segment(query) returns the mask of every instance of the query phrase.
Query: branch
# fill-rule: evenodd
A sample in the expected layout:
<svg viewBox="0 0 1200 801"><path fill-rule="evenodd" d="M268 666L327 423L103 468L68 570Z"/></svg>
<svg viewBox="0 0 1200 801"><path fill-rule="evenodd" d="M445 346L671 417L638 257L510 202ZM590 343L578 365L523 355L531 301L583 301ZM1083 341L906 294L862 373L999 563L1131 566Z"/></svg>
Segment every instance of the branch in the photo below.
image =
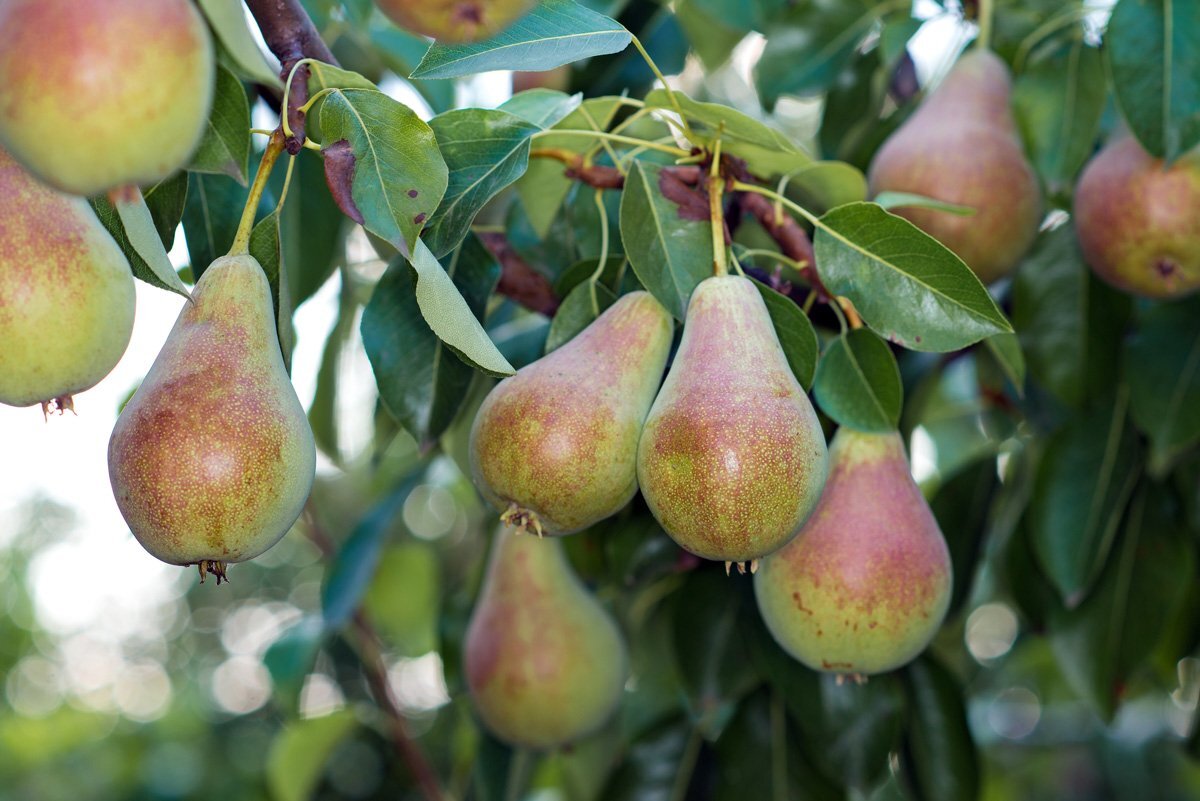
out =
<svg viewBox="0 0 1200 801"><path fill-rule="evenodd" d="M515 251L508 242L505 234L492 232L479 232L478 237L501 264L502 271L497 290L501 294L513 300L524 307L550 317L554 315L560 303L551 283L548 279L525 262Z"/></svg>
<svg viewBox="0 0 1200 801"><path fill-rule="evenodd" d="M785 214L777 216L773 204L764 196L748 192L740 192L737 197L742 209L754 215L765 230L779 246L782 253L797 263L804 265L801 273L823 299L831 296L823 285L815 269L815 262L812 245L807 232L791 215Z"/></svg>
<svg viewBox="0 0 1200 801"><path fill-rule="evenodd" d="M285 82L296 62L304 58L311 58L334 65L338 62L322 39L299 0L245 0L260 29L268 47L281 63L281 77ZM286 142L286 148L291 155L299 153L305 138L304 113L298 109L308 100L309 67L305 66L298 70L289 95L289 106L286 110L288 122L293 134Z"/></svg>

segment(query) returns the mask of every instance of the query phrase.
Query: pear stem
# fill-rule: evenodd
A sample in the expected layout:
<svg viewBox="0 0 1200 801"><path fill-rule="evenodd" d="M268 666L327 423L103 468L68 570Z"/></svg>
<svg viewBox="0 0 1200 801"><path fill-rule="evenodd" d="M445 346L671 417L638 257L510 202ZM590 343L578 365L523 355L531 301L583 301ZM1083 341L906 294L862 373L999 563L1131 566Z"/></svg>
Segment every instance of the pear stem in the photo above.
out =
<svg viewBox="0 0 1200 801"><path fill-rule="evenodd" d="M728 275L728 263L726 253L724 230L725 224L722 203L724 180L720 174L721 141L719 137L715 142L709 177L707 183L709 202L715 277Z"/></svg>
<svg viewBox="0 0 1200 801"><path fill-rule="evenodd" d="M993 18L993 0L978 0L978 20L979 32L976 42L976 47L985 50L989 48L991 39Z"/></svg>
<svg viewBox="0 0 1200 801"><path fill-rule="evenodd" d="M255 219L256 212L272 168L285 147L285 136L280 128L272 133L263 155L243 211L236 235L228 255L232 256L248 254L249 242Z"/></svg>

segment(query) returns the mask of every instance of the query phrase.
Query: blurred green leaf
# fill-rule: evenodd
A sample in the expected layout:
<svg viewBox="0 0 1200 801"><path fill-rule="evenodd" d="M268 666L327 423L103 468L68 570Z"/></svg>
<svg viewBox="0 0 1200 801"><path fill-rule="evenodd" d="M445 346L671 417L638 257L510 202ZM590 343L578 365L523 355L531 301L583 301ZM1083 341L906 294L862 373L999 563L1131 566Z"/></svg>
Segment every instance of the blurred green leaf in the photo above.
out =
<svg viewBox="0 0 1200 801"><path fill-rule="evenodd" d="M662 724L631 743L623 758L615 767L600 797L605 801L667 801L679 786L688 788L700 746L700 737L684 719Z"/></svg>
<svg viewBox="0 0 1200 801"><path fill-rule="evenodd" d="M992 500L999 484L995 459L985 458L952 476L939 487L929 503L948 545L952 563L953 587L948 616L953 616L969 596L990 518Z"/></svg>
<svg viewBox="0 0 1200 801"><path fill-rule="evenodd" d="M909 349L927 351L954 351L993 334L1013 330L980 281L957 256L908 221L889 213L872 203L850 203L829 211L819 221L814 243L817 268L826 287L832 292L849 298L868 325L884 337Z"/></svg>
<svg viewBox="0 0 1200 801"><path fill-rule="evenodd" d="M992 335L983 341L989 353L995 358L1007 379L1011 381L1018 395L1023 396L1026 373L1026 363L1018 335L1011 333Z"/></svg>
<svg viewBox="0 0 1200 801"><path fill-rule="evenodd" d="M902 406L903 389L896 360L887 344L871 331L862 328L849 331L830 341L817 367L813 387L814 395L822 410L838 423L862 431L885 432L894 431L898 425Z"/></svg>
<svg viewBox="0 0 1200 801"><path fill-rule="evenodd" d="M440 601L440 570L437 552L429 545L416 541L388 547L381 556L373 578L362 600L363 607L374 623L389 651L404 657L417 657L435 650L438 644L437 629Z"/></svg>
<svg viewBox="0 0 1200 801"><path fill-rule="evenodd" d="M274 801L307 801L311 796L324 769L325 764L339 743L349 736L358 725L354 713L348 709L321 717L299 720L286 725L273 742L267 758L266 779Z"/></svg>
<svg viewBox="0 0 1200 801"><path fill-rule="evenodd" d="M226 254L231 246L236 233L242 210L248 196L248 189L227 176L189 173L185 207L182 219L194 280L198 278L215 259Z"/></svg>
<svg viewBox="0 0 1200 801"><path fill-rule="evenodd" d="M813 0L808 3L794 6L787 14L772 24L766 47L756 69L756 83L765 103L772 106L782 94L808 95L822 92L850 59L862 40L875 24L879 12L860 0Z"/></svg>
<svg viewBox="0 0 1200 801"><path fill-rule="evenodd" d="M271 88L282 88L282 81L270 66L256 43L248 25L242 0L198 0L199 5L218 38L246 77Z"/></svg>
<svg viewBox="0 0 1200 801"><path fill-rule="evenodd" d="M542 0L539 4L517 24L482 42L455 44L434 43L410 77L415 78L449 78L500 69L535 71L546 70L587 57L622 51L630 43L631 35L619 23L570 0Z"/></svg>
<svg viewBox="0 0 1200 801"><path fill-rule="evenodd" d="M979 797L981 781L978 753L967 720L963 689L951 673L931 656L926 655L919 658L904 669L903 676L911 713L906 730L904 757L907 773L915 786L915 797L921 801L973 801Z"/></svg>
<svg viewBox="0 0 1200 801"><path fill-rule="evenodd" d="M564 119L578 107L582 99L581 94L569 95L563 92L544 88L536 88L517 93L498 108L529 122L542 129L549 129Z"/></svg>
<svg viewBox="0 0 1200 801"><path fill-rule="evenodd" d="M305 678L312 671L316 657L324 640L326 631L319 616L307 616L289 628L268 647L263 657L263 664L269 671L276 697L291 711L296 709Z"/></svg>

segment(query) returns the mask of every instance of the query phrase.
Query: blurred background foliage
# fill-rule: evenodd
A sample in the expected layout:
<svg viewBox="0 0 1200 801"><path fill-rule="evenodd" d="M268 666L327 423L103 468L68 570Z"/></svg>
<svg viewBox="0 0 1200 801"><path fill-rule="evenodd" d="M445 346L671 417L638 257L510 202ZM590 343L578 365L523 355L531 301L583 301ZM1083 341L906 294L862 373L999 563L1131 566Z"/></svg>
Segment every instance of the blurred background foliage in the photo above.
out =
<svg viewBox="0 0 1200 801"><path fill-rule="evenodd" d="M1078 169L1118 119L1097 50L1109 3L998 2L994 48L1016 68L1016 106L1027 148L1057 212L1016 275L994 289L1017 329L1029 374L1019 392L992 351L982 346L949 355L897 351L906 402L901 423L920 480L951 546L957 580L951 615L931 650L910 666L860 685L809 672L785 656L762 627L745 577L686 556L660 531L639 499L620 515L564 542L574 567L619 621L630 643L633 672L618 715L599 733L558 754L515 753L478 727L465 696L460 649L495 520L465 477L466 431L491 380L475 373L453 401L444 433L419 446L382 405L356 331L387 258L332 205L315 160L301 160L282 223L284 255L295 306L325 288L334 313L309 414L323 457L310 508L290 536L258 560L233 568L228 586L198 585L193 571L169 572L100 609L74 608L68 592L48 593L46 576L84 524L73 509L43 498L11 499L0 520L0 800L106 799L395 799L420 797L396 734L415 740L453 798L594 801L713 799L1185 799L1200 796L1200 739L1195 722L1200 686L1200 600L1194 571L1200 516L1200 456L1191 437L1155 436L1154 381L1200 339L1200 305L1135 303L1092 278L1064 221ZM775 125L812 152L865 169L877 145L918 105L921 87L944 72L973 31L971 3L747 0L585 0L638 34L661 68L696 98L729 104ZM492 107L508 94L506 73L455 82L405 80L427 44L391 26L364 0L304 0L339 61L430 115L472 103ZM566 292L569 266L600 255L592 190L572 184L542 231L513 192L490 204L479 221L504 228L511 247ZM632 50L574 65L553 79L589 97L649 90L653 76ZM486 327L517 368L541 354L551 323L498 297L489 306ZM239 208L245 190L224 176L193 176L182 224L194 262L207 263L195 221L215 210ZM1068 85L1059 59L1080 47L1089 66ZM1044 566L1080 558L1081 587ZM747 248L770 241L750 220L737 233ZM119 563L93 567L120 586ZM1079 529L1104 547L1080 548ZM1096 433L1117 431L1116 449Z"/></svg>

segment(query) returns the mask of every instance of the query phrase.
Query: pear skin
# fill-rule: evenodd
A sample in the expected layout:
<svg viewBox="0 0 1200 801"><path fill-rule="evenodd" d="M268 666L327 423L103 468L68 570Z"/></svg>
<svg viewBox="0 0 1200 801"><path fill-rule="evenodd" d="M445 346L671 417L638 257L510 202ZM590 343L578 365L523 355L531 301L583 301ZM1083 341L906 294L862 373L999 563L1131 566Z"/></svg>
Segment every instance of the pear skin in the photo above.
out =
<svg viewBox="0 0 1200 801"><path fill-rule="evenodd" d="M571 341L499 383L481 405L472 428L469 447L474 482L486 498L510 520L537 534L563 535L579 531L617 512L630 501L637 491L636 460L638 438L665 369L673 333L671 316L648 292L640 291L625 295Z"/></svg>
<svg viewBox="0 0 1200 801"><path fill-rule="evenodd" d="M379 9L397 25L410 31L447 43L465 43L487 39L501 32L530 11L536 4L536 0L375 0Z"/></svg>
<svg viewBox="0 0 1200 801"><path fill-rule="evenodd" d="M826 442L815 411L788 365L761 295L748 278L724 275L703 280L691 295L679 350L646 421L638 452L638 479L647 504L664 529L681 547L705 559L730 562L754 561L788 543L816 505L826 478Z"/></svg>
<svg viewBox="0 0 1200 801"><path fill-rule="evenodd" d="M252 559L274 545L296 521L311 491L315 468L315 442L302 407L285 370L277 336L268 281L259 263L249 255L219 257L201 276L147 376L116 421L108 451L110 478L119 509L142 547L163 562L212 569L222 578L224 564Z"/></svg>
<svg viewBox="0 0 1200 801"><path fill-rule="evenodd" d="M94 195L114 187L160 181L186 165L205 130L213 95L215 61L206 23L190 0L5 0L0 3L0 142L36 176L55 187L77 195Z"/></svg>
<svg viewBox="0 0 1200 801"><path fill-rule="evenodd" d="M886 140L872 160L868 175L872 196L887 191L914 193L975 209L975 214L966 216L928 208L902 207L895 210L954 251L986 284L1009 274L1034 241L1042 215L1041 189L1036 174L1026 158L1011 108L1011 80L1005 63L990 51L975 49L963 55L943 82L908 120Z"/></svg>
<svg viewBox="0 0 1200 801"><path fill-rule="evenodd" d="M548 749L567 744L598 729L611 715L619 701L628 670L625 644L616 624L581 583L566 560L559 540L519 534L511 527L502 527L496 534L484 584L471 617L464 642L465 673L473 704L483 722L496 736L513 745L536 749Z"/></svg>
<svg viewBox="0 0 1200 801"><path fill-rule="evenodd" d="M17 406L56 402L60 409L71 407L70 396L94 386L111 371L126 350L133 328L135 300L134 280L124 254L84 199L61 193L40 183L4 151L0 152L0 403Z"/></svg>
<svg viewBox="0 0 1200 801"><path fill-rule="evenodd" d="M830 445L831 472L819 505L798 536L784 548L763 559L753 581L758 608L774 639L795 658L815 670L843 674L875 674L904 666L926 647L942 623L951 598L952 572L947 546L929 506L912 478L900 435L863 433L842 426Z"/></svg>
<svg viewBox="0 0 1200 801"><path fill-rule="evenodd" d="M1074 222L1084 258L1098 276L1119 289L1150 298L1166 299L1181 297L1200 288L1200 168L1200 155L1191 152L1168 167L1147 153L1132 135L1123 135L1103 148L1086 166L1077 185L1074 200Z"/></svg>

